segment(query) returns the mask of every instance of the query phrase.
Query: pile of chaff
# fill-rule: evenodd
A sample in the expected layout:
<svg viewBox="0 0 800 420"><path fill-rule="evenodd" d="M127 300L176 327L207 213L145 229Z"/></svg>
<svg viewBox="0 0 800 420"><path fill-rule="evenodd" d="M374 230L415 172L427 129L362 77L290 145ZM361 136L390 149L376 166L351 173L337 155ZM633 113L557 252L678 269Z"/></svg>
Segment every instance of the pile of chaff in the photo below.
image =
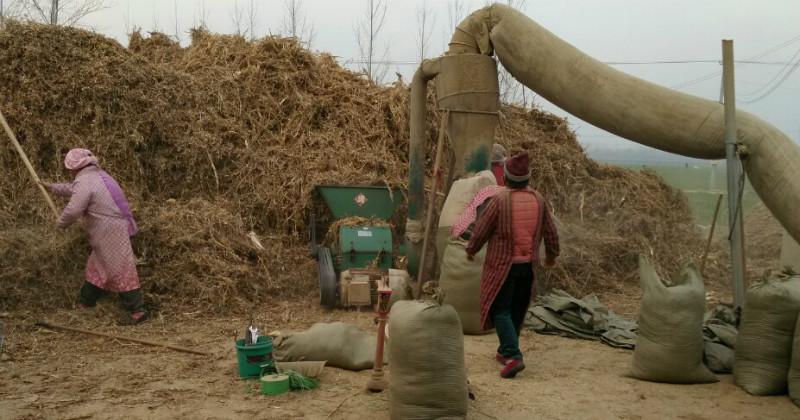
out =
<svg viewBox="0 0 800 420"><path fill-rule="evenodd" d="M52 181L68 179L61 162L69 147L88 147L100 157L102 166L121 182L142 228L134 241L146 294L164 306L188 304L201 309L244 308L266 295L277 297L315 291L314 261L307 256L306 239L308 213L319 205L312 198L316 184L359 184L404 188L407 177L409 91L406 85L379 86L337 64L333 56L312 53L292 39L268 37L250 43L241 37L193 31L191 46L182 48L163 35L133 35L128 49L101 35L78 29L8 22L0 32L0 106L43 179ZM531 153L534 184L551 201L562 226L563 245L562 262L549 280L552 285L574 293L621 287L636 276L636 255L643 252L664 268L674 270L682 257L700 254L702 240L697 236L685 198L653 175L598 164L588 159L564 120L539 110L504 106L497 140L513 150L525 149ZM66 303L81 280L88 244L79 229L59 233L14 150L6 141L0 144L0 295L12 297L0 301L0 309L25 305L37 307ZM428 117L429 138L436 139L439 119L433 110ZM259 238L262 250L249 238L252 232Z"/></svg>

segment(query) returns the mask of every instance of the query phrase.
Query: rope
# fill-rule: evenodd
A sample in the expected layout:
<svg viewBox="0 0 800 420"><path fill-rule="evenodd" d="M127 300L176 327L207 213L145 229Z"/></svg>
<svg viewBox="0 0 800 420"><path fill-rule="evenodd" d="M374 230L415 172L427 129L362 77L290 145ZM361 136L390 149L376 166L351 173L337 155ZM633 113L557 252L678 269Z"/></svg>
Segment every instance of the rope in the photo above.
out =
<svg viewBox="0 0 800 420"><path fill-rule="evenodd" d="M423 240L424 236L423 227L422 221L418 220L407 219L406 224L406 229L405 233L406 237L410 242L414 243L418 243Z"/></svg>
<svg viewBox="0 0 800 420"><path fill-rule="evenodd" d="M739 220L739 215L741 211L745 181L746 178L745 165L742 163L743 159L737 152L738 161L739 165L740 175L738 181L738 194L734 211L733 217L729 218L729 230L728 241L730 241L733 235L734 229L737 229L737 224Z"/></svg>

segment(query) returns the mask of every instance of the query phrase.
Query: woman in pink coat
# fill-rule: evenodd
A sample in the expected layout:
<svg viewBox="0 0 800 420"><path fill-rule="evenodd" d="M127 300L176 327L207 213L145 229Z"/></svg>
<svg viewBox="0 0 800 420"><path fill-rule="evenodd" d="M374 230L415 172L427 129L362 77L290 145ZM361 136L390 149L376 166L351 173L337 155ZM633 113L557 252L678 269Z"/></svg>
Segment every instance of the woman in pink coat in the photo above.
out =
<svg viewBox="0 0 800 420"><path fill-rule="evenodd" d="M67 153L64 164L74 177L74 182L67 184L46 184L52 193L70 199L57 222L58 227L66 228L83 217L92 250L88 260L85 274L86 280L80 291L78 302L80 307L93 307L98 299L109 292L118 293L122 304L129 313L123 322L129 324L137 324L147 319L147 313L144 309L141 289L130 239L137 231L137 227L124 194L116 181L99 167L97 159L88 149L72 149Z"/></svg>

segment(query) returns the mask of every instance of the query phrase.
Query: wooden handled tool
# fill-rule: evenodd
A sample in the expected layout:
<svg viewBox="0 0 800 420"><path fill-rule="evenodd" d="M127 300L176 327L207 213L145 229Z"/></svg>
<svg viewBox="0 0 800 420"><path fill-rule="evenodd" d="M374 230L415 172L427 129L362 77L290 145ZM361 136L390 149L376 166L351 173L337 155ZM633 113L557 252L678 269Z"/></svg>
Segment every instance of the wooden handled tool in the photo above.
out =
<svg viewBox="0 0 800 420"><path fill-rule="evenodd" d="M34 181L43 195L48 205L57 219L59 217L59 213L55 205L47 191L41 183L38 176L18 141L15 135L9 126L1 111L0 112L0 122L9 138L12 142L23 161Z"/></svg>
<svg viewBox="0 0 800 420"><path fill-rule="evenodd" d="M76 328L52 324L42 321L38 321L34 325L53 330L57 330L74 332L119 340L132 342L157 347L161 347L170 349L181 352L208 356L210 353L164 343L134 338L114 335Z"/></svg>

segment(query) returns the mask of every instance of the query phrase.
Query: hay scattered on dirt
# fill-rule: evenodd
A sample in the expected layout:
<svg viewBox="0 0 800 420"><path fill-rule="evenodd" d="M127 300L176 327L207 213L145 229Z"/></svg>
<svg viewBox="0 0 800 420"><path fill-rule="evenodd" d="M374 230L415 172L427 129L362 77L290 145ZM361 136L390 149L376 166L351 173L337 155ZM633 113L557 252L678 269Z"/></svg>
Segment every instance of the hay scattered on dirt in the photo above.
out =
<svg viewBox="0 0 800 420"><path fill-rule="evenodd" d="M191 47L182 48L163 35L133 35L128 49L100 35L76 29L9 22L0 33L0 106L40 174L46 181L67 179L60 162L68 148L80 146L94 150L107 170L119 180L128 195L143 231L134 239L146 292L162 306L184 304L207 309L244 308L260 296L314 291L314 262L307 257L305 232L309 211L320 206L312 198L316 184L354 184L404 187L407 176L408 130L408 87L399 83L383 88L339 66L330 55L310 53L293 40L269 37L251 43L240 37L193 31ZM682 258L698 254L703 241L697 236L685 198L654 175L600 165L588 159L564 120L537 109L529 110L505 106L497 139L511 150L525 149L531 153L535 186L548 196L563 226L564 249L561 267L552 274L551 283L576 294L618 286L635 277L637 253L649 253L662 268L674 269ZM74 296L87 250L80 233L54 233L47 210L10 144L0 141L0 198L0 279L7 279L0 288L14 291L16 297L0 306L54 304L43 291L59 296ZM246 235L253 230L265 245L265 250L253 248ZM428 119L429 136L436 139L438 117L432 113Z"/></svg>

